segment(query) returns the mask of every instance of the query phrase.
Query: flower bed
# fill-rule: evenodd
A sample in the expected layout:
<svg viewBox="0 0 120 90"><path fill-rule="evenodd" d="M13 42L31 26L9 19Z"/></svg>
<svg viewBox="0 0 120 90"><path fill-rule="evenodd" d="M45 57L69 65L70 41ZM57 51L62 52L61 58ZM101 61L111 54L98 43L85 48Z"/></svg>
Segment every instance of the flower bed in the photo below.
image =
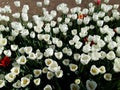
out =
<svg viewBox="0 0 120 90"><path fill-rule="evenodd" d="M11 7L7 5L0 9L0 70L0 88L7 90L111 90L115 89L116 90L120 90L120 14L117 9L120 6L116 4L112 5L108 5L109 0L104 0L104 3L101 3L101 0L95 0L95 3L89 3L87 8L81 9L81 7L68 8L67 4L63 3L59 4L56 8L56 10L49 11L48 12L46 8L42 8L43 15L33 15L31 20L28 14L29 9L29 5L24 5L21 12L12 13ZM42 7L42 4L49 5L50 1L48 0L44 0L44 2L38 2L35 4L39 7ZM14 4L18 9L20 6L20 1L15 1ZM77 4L81 4L81 0L75 0ZM10 18L9 15L13 15Z"/></svg>

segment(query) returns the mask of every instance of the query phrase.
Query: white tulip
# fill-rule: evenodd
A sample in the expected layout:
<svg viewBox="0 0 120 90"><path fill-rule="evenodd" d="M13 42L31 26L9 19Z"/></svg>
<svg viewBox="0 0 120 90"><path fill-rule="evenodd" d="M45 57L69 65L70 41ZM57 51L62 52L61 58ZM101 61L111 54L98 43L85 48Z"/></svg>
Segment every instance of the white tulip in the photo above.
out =
<svg viewBox="0 0 120 90"><path fill-rule="evenodd" d="M12 53L11 50L4 50L4 54L9 57L11 57Z"/></svg>
<svg viewBox="0 0 120 90"><path fill-rule="evenodd" d="M99 17L101 18L105 17L105 12L104 11L100 11L98 14Z"/></svg>
<svg viewBox="0 0 120 90"><path fill-rule="evenodd" d="M70 45L74 45L74 41L73 40L69 40L69 43ZM78 45L77 44L77 46L78 46Z"/></svg>
<svg viewBox="0 0 120 90"><path fill-rule="evenodd" d="M104 79L107 81L111 81L112 79L112 74L110 73L105 73L104 75Z"/></svg>
<svg viewBox="0 0 120 90"><path fill-rule="evenodd" d="M76 35L77 33L77 29L73 29L71 32L72 35Z"/></svg>
<svg viewBox="0 0 120 90"><path fill-rule="evenodd" d="M41 69L34 69L33 72L35 77L39 77L42 73Z"/></svg>
<svg viewBox="0 0 120 90"><path fill-rule="evenodd" d="M70 90L80 90L80 88L78 84L76 84L72 83L71 85L70 83Z"/></svg>
<svg viewBox="0 0 120 90"><path fill-rule="evenodd" d="M56 23L56 21L51 21L50 23L51 27L55 27Z"/></svg>
<svg viewBox="0 0 120 90"><path fill-rule="evenodd" d="M89 8L89 13L92 14L94 13L95 7L95 6Z"/></svg>
<svg viewBox="0 0 120 90"><path fill-rule="evenodd" d="M59 48L63 46L63 42L60 40L56 43L57 47L59 47Z"/></svg>
<svg viewBox="0 0 120 90"><path fill-rule="evenodd" d="M87 45L84 45L82 51L85 53L89 53L91 50L91 46L89 44L85 44Z"/></svg>
<svg viewBox="0 0 120 90"><path fill-rule="evenodd" d="M72 39L75 43L79 41L80 39L81 38L77 35L74 35L73 39Z"/></svg>
<svg viewBox="0 0 120 90"><path fill-rule="evenodd" d="M116 72L120 72L120 58L116 58L114 61L113 71L114 70Z"/></svg>
<svg viewBox="0 0 120 90"><path fill-rule="evenodd" d="M44 88L43 90L52 90L52 89L51 85L47 84Z"/></svg>
<svg viewBox="0 0 120 90"><path fill-rule="evenodd" d="M44 67L42 70L43 73L47 73L48 71L48 67Z"/></svg>
<svg viewBox="0 0 120 90"><path fill-rule="evenodd" d="M109 49L112 50L117 46L117 43L114 41L110 41L107 46L108 46Z"/></svg>
<svg viewBox="0 0 120 90"><path fill-rule="evenodd" d="M108 43L108 42L112 41L112 37L109 35L108 35L104 37L104 41Z"/></svg>
<svg viewBox="0 0 120 90"><path fill-rule="evenodd" d="M82 2L82 0L75 0L76 4L81 4Z"/></svg>
<svg viewBox="0 0 120 90"><path fill-rule="evenodd" d="M54 50L51 48L47 48L44 53L44 56L47 57L53 56Z"/></svg>
<svg viewBox="0 0 120 90"><path fill-rule="evenodd" d="M69 64L70 71L75 72L78 68L79 67L75 64Z"/></svg>
<svg viewBox="0 0 120 90"><path fill-rule="evenodd" d="M116 53L119 58L120 56L120 46L118 46L116 50Z"/></svg>
<svg viewBox="0 0 120 90"><path fill-rule="evenodd" d="M50 4L50 0L44 0L44 5L49 5Z"/></svg>
<svg viewBox="0 0 120 90"><path fill-rule="evenodd" d="M93 37L93 41L96 43L100 41L101 37L98 35L94 35Z"/></svg>
<svg viewBox="0 0 120 90"><path fill-rule="evenodd" d="M50 24L49 23L45 25L44 30L47 34L48 33L51 31Z"/></svg>
<svg viewBox="0 0 120 90"><path fill-rule="evenodd" d="M28 17L29 18L27 13L21 13L22 20L26 22L28 21Z"/></svg>
<svg viewBox="0 0 120 90"><path fill-rule="evenodd" d="M39 2L36 2L37 7L41 7L42 6L42 2L38 1Z"/></svg>
<svg viewBox="0 0 120 90"><path fill-rule="evenodd" d="M27 26L30 30L33 26L33 23L29 22L28 21Z"/></svg>
<svg viewBox="0 0 120 90"><path fill-rule="evenodd" d="M17 63L22 65L26 64L27 60L25 56L21 56L16 60L17 62Z"/></svg>
<svg viewBox="0 0 120 90"><path fill-rule="evenodd" d="M25 37L29 35L29 30L27 29L22 29L24 30L20 30L22 31L20 32L22 37L25 38L27 38Z"/></svg>
<svg viewBox="0 0 120 90"><path fill-rule="evenodd" d="M83 43L79 41L75 43L75 47L76 49L80 49Z"/></svg>
<svg viewBox="0 0 120 90"><path fill-rule="evenodd" d="M5 79L9 82L11 82L9 83L13 82L16 77L13 73L9 73L5 75Z"/></svg>
<svg viewBox="0 0 120 90"><path fill-rule="evenodd" d="M77 84L80 84L81 81L79 80L81 79L75 79L74 83L75 81L75 84L79 85Z"/></svg>
<svg viewBox="0 0 120 90"><path fill-rule="evenodd" d="M27 13L29 9L29 6L28 5L23 5L22 12L23 13Z"/></svg>
<svg viewBox="0 0 120 90"><path fill-rule="evenodd" d="M4 31L5 30L5 26L4 25L0 25L0 31Z"/></svg>
<svg viewBox="0 0 120 90"><path fill-rule="evenodd" d="M70 18L65 18L65 22L67 25L70 21Z"/></svg>
<svg viewBox="0 0 120 90"><path fill-rule="evenodd" d="M14 5L17 7L20 7L20 1L14 1Z"/></svg>
<svg viewBox="0 0 120 90"><path fill-rule="evenodd" d="M68 25L66 24L60 24L59 27L60 31L63 32L63 33L68 31Z"/></svg>
<svg viewBox="0 0 120 90"><path fill-rule="evenodd" d="M102 74L106 72L106 70L105 66L101 66L100 68L99 66L99 72Z"/></svg>
<svg viewBox="0 0 120 90"><path fill-rule="evenodd" d="M70 17L74 20L78 19L77 18L77 14L72 14L72 17ZM70 23L70 22L69 21L69 23Z"/></svg>
<svg viewBox="0 0 120 90"><path fill-rule="evenodd" d="M77 24L80 25L82 24L83 20L84 19L77 19Z"/></svg>
<svg viewBox="0 0 120 90"><path fill-rule="evenodd" d="M64 59L62 63L64 64L62 65L68 66L70 62L70 60L68 59Z"/></svg>
<svg viewBox="0 0 120 90"><path fill-rule="evenodd" d="M18 75L20 72L20 67L14 66L16 67L14 67L10 70L12 74L13 73L14 75Z"/></svg>
<svg viewBox="0 0 120 90"><path fill-rule="evenodd" d="M95 81L91 80L87 80L86 82L86 86L87 90L95 90L97 87L97 83Z"/></svg>
<svg viewBox="0 0 120 90"><path fill-rule="evenodd" d="M93 7L93 3L91 1L88 5L89 7Z"/></svg>
<svg viewBox="0 0 120 90"><path fill-rule="evenodd" d="M4 80L0 80L0 88L3 88L5 85L5 81Z"/></svg>
<svg viewBox="0 0 120 90"><path fill-rule="evenodd" d="M101 47L98 45L92 45L92 47L91 51L95 52L96 50L96 52L101 50Z"/></svg>
<svg viewBox="0 0 120 90"><path fill-rule="evenodd" d="M36 58L36 54L31 52L31 54L30 52L27 58L32 59L30 60L35 60Z"/></svg>
<svg viewBox="0 0 120 90"><path fill-rule="evenodd" d="M52 17L56 17L57 15L57 11L53 10L52 11L51 9L50 14ZM56 24L56 21L53 22L52 20L51 23L52 21L51 25L53 28ZM53 24L53 25L52 26L52 24Z"/></svg>
<svg viewBox="0 0 120 90"><path fill-rule="evenodd" d="M105 44L104 40L100 39L97 43L98 46L102 48L103 47L104 47L106 43Z"/></svg>
<svg viewBox="0 0 120 90"><path fill-rule="evenodd" d="M44 39L44 34L37 34L38 41L39 39L40 41Z"/></svg>
<svg viewBox="0 0 120 90"><path fill-rule="evenodd" d="M116 9L120 8L119 7L119 4L114 4L113 8Z"/></svg>
<svg viewBox="0 0 120 90"><path fill-rule="evenodd" d="M63 53L61 52L55 52L55 54L54 52L55 56L58 60L62 59L63 55Z"/></svg>
<svg viewBox="0 0 120 90"><path fill-rule="evenodd" d="M13 44L12 46L11 44L11 49L12 51L16 51L18 49L18 45Z"/></svg>
<svg viewBox="0 0 120 90"><path fill-rule="evenodd" d="M92 17L94 21L97 21L99 18L97 14L96 13L92 15L94 16Z"/></svg>
<svg viewBox="0 0 120 90"><path fill-rule="evenodd" d="M85 25L89 24L89 21L90 23L91 18L87 16L87 18L86 16L83 20L83 22Z"/></svg>
<svg viewBox="0 0 120 90"><path fill-rule="evenodd" d="M47 74L47 79L49 80L53 78L54 74L53 72L48 71Z"/></svg>
<svg viewBox="0 0 120 90"><path fill-rule="evenodd" d="M81 54L80 62L84 65L87 65L91 59L91 57L90 56L85 54Z"/></svg>
<svg viewBox="0 0 120 90"><path fill-rule="evenodd" d="M106 56L106 52L102 51L100 52L101 56L100 59L104 59Z"/></svg>
<svg viewBox="0 0 120 90"><path fill-rule="evenodd" d="M88 32L86 31L82 31L84 32L80 32L79 35L79 36L83 38L84 37L88 35Z"/></svg>
<svg viewBox="0 0 120 90"><path fill-rule="evenodd" d="M114 60L116 57L115 53L113 52L115 51L109 51L106 56L107 59L110 60Z"/></svg>
<svg viewBox="0 0 120 90"><path fill-rule="evenodd" d="M39 78L35 79L33 81L36 86L40 85L41 79Z"/></svg>
<svg viewBox="0 0 120 90"><path fill-rule="evenodd" d="M59 71L61 67L57 65L59 64L55 61L52 61L54 62L49 65L48 70L49 70L53 72Z"/></svg>
<svg viewBox="0 0 120 90"><path fill-rule="evenodd" d="M40 60L41 59L43 58L43 53L39 51L36 51L36 58Z"/></svg>
<svg viewBox="0 0 120 90"><path fill-rule="evenodd" d="M25 77L22 77L21 80L21 87L27 87L25 86L29 85L30 81L31 80Z"/></svg>
<svg viewBox="0 0 120 90"><path fill-rule="evenodd" d="M21 88L21 81L19 79L17 82L13 83L12 87L13 86L15 88Z"/></svg>
<svg viewBox="0 0 120 90"><path fill-rule="evenodd" d="M19 51L22 55L25 51L24 52L24 47L21 47L19 50Z"/></svg>
<svg viewBox="0 0 120 90"><path fill-rule="evenodd" d="M55 74L57 78L61 78L63 75L63 71L61 70L57 71L56 70Z"/></svg>
<svg viewBox="0 0 120 90"><path fill-rule="evenodd" d="M88 14L88 11L90 11L86 8L85 7L82 11L82 14ZM88 17L88 16L87 15L87 17Z"/></svg>
<svg viewBox="0 0 120 90"><path fill-rule="evenodd" d="M30 46L28 46L24 48L24 52L27 54L30 54L32 52L33 48Z"/></svg>
<svg viewBox="0 0 120 90"><path fill-rule="evenodd" d="M8 36L8 40L13 41L15 40L15 37L13 36Z"/></svg>
<svg viewBox="0 0 120 90"><path fill-rule="evenodd" d="M98 20L97 23L98 26L101 27L103 26L104 22L103 20Z"/></svg>
<svg viewBox="0 0 120 90"><path fill-rule="evenodd" d="M21 23L19 22L11 22L11 27L15 30L23 30L23 27Z"/></svg>
<svg viewBox="0 0 120 90"><path fill-rule="evenodd" d="M41 33L43 30L41 26L39 25L35 26L34 27L34 31L37 33Z"/></svg>
<svg viewBox="0 0 120 90"><path fill-rule="evenodd" d="M45 64L48 66L50 66L51 63L52 65L53 61L53 60L49 58L45 59Z"/></svg>
<svg viewBox="0 0 120 90"><path fill-rule="evenodd" d="M58 27L54 28L53 27L53 32L54 34L58 34L60 32Z"/></svg>
<svg viewBox="0 0 120 90"><path fill-rule="evenodd" d="M67 46L66 48L65 46L62 50L63 53L66 54L68 50Z"/></svg>
<svg viewBox="0 0 120 90"><path fill-rule="evenodd" d="M116 42L119 43L120 43L120 36L116 36Z"/></svg>
<svg viewBox="0 0 120 90"><path fill-rule="evenodd" d="M0 34L0 38L3 38L3 34Z"/></svg>
<svg viewBox="0 0 120 90"><path fill-rule="evenodd" d="M94 65L92 65L90 69L90 73L94 76L99 74L100 70Z"/></svg>
<svg viewBox="0 0 120 90"><path fill-rule="evenodd" d="M80 58L81 57L79 53L75 53L73 56L75 61L78 61Z"/></svg>
<svg viewBox="0 0 120 90"><path fill-rule="evenodd" d="M32 31L31 33L30 31L30 36L31 38L35 38L36 35L34 31Z"/></svg>
<svg viewBox="0 0 120 90"><path fill-rule="evenodd" d="M120 34L120 27L117 27L116 30L117 33Z"/></svg>
<svg viewBox="0 0 120 90"><path fill-rule="evenodd" d="M69 56L71 56L73 53L71 49L67 49L66 55L67 54Z"/></svg>
<svg viewBox="0 0 120 90"><path fill-rule="evenodd" d="M105 3L108 3L110 1L108 0L104 0Z"/></svg>
<svg viewBox="0 0 120 90"><path fill-rule="evenodd" d="M109 16L105 16L104 19L105 22L109 22L110 21L110 17Z"/></svg>
<svg viewBox="0 0 120 90"><path fill-rule="evenodd" d="M0 55L4 52L2 51L4 50L0 49Z"/></svg>
<svg viewBox="0 0 120 90"><path fill-rule="evenodd" d="M62 17L58 17L57 20L57 22L61 22L62 21Z"/></svg>
<svg viewBox="0 0 120 90"><path fill-rule="evenodd" d="M5 38L0 38L0 46L4 46L7 45L7 39Z"/></svg>
<svg viewBox="0 0 120 90"><path fill-rule="evenodd" d="M96 61L100 59L101 55L99 52L95 51L94 51L90 54L91 56L91 60Z"/></svg>

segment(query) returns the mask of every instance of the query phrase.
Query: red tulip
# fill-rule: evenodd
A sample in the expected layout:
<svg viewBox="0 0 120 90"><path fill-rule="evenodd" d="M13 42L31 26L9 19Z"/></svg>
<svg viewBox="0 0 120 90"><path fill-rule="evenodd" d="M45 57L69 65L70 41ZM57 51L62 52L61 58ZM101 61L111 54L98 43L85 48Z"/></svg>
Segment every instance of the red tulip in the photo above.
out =
<svg viewBox="0 0 120 90"><path fill-rule="evenodd" d="M84 14L79 14L78 17L78 19L82 19L88 15Z"/></svg>
<svg viewBox="0 0 120 90"><path fill-rule="evenodd" d="M90 46L94 45L95 44L94 41L91 41Z"/></svg>
<svg viewBox="0 0 120 90"><path fill-rule="evenodd" d="M0 61L0 66L5 67L9 66L10 62L10 58L6 56L1 60Z"/></svg>
<svg viewBox="0 0 120 90"><path fill-rule="evenodd" d="M84 40L84 42L88 42L88 37L86 37L82 40Z"/></svg>
<svg viewBox="0 0 120 90"><path fill-rule="evenodd" d="M112 30L115 32L116 34L116 28Z"/></svg>

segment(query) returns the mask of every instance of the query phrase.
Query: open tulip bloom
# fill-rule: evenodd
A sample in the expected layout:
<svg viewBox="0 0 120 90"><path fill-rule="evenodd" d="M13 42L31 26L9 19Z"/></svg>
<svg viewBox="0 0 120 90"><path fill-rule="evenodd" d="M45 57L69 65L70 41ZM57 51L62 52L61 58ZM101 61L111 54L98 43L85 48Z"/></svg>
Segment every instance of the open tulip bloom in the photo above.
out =
<svg viewBox="0 0 120 90"><path fill-rule="evenodd" d="M110 0L105 0L102 3L101 0L95 0L94 3L89 3L88 8L81 9L78 5L85 1L79 0L75 0L77 6L73 8L68 8L67 3L62 3L57 6L55 10L47 11L47 8L42 7L43 3L47 7L51 3L50 0L44 0L44 2L37 2L36 4L38 8L41 8L42 13L41 15L37 14L30 17L29 12L29 5L23 5L22 11L12 13L11 7L8 5L3 6L5 7L0 8L0 86L1 90L120 90L120 14L118 10L119 6L118 4L111 5L107 4ZM14 4L17 8L22 7L20 1L14 1Z"/></svg>

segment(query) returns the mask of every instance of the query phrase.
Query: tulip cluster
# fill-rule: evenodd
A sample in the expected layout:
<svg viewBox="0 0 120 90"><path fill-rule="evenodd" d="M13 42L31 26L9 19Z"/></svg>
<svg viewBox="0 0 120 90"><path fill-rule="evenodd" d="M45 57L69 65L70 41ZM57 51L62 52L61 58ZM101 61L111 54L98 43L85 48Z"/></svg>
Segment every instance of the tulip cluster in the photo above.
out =
<svg viewBox="0 0 120 90"><path fill-rule="evenodd" d="M29 18L29 5L23 5L22 11L13 13L9 5L7 5L0 9L0 88L6 90L19 90L17 89L24 90L114 90L112 89L119 90L120 88L120 14L118 10L119 6L118 4L111 5L107 4L110 0L104 0L104 3L101 3L101 0L95 0L95 3L89 3L87 8L82 9L78 6L69 9L66 3L62 3L57 6L55 10L48 11L47 8L42 7L44 3L46 7L51 3L50 0L45 0L42 2L36 2L36 6L42 10L42 15L36 14ZM20 1L13 1L16 8L22 7ZM84 1L80 0L75 0L77 5L81 4Z"/></svg>

